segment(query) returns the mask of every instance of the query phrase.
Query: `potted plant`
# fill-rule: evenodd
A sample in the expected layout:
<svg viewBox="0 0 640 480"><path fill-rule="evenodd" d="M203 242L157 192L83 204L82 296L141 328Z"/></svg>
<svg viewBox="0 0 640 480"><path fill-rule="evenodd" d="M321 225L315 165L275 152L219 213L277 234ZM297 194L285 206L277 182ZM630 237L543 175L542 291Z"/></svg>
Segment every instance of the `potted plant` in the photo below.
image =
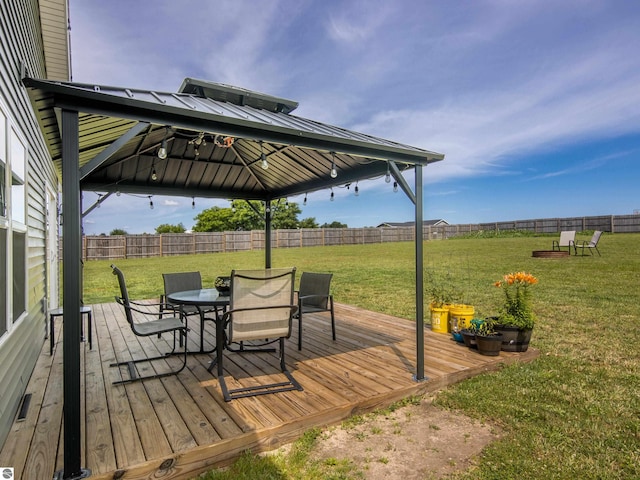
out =
<svg viewBox="0 0 640 480"><path fill-rule="evenodd" d="M502 333L496 331L494 321L493 319L488 318L483 320L473 319L471 323L474 330L478 353L489 356L498 356L502 346Z"/></svg>
<svg viewBox="0 0 640 480"><path fill-rule="evenodd" d="M531 287L538 283L537 277L525 272L517 272L505 275L503 279L495 283L495 286L502 289L504 293L504 302L497 318L495 329L502 334L502 351L523 352L527 350L536 319L532 308Z"/></svg>
<svg viewBox="0 0 640 480"><path fill-rule="evenodd" d="M436 276L433 272L428 272L427 279L427 289L430 299L431 327L433 331L441 333L447 333L449 320L449 307L455 295L453 287L448 278Z"/></svg>

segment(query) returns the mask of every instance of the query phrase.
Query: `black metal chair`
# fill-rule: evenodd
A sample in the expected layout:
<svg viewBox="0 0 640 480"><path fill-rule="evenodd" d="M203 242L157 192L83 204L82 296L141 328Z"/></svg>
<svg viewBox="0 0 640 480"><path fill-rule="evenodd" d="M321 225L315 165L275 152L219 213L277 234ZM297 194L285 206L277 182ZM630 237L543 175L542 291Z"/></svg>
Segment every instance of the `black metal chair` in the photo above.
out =
<svg viewBox="0 0 640 480"><path fill-rule="evenodd" d="M294 290L295 268L248 270L234 270L231 275L230 308L222 317L226 330L225 341L227 346L233 343L242 343L248 341L259 341L263 344L279 341L280 367L288 381L269 384L238 388L229 390L224 379L223 366L223 353L218 351L218 377L225 401L246 397L295 390L303 391L302 387L294 378L288 370L285 363L285 339L290 338L292 327L292 318L298 308L294 303ZM248 353L256 350L245 349L241 352Z"/></svg>
<svg viewBox="0 0 640 480"><path fill-rule="evenodd" d="M202 281L200 272L187 272L167 273L163 274L164 292L160 297L160 315L161 319L167 310L174 315L178 314L182 310L182 314L188 316L197 314L202 316L205 313L215 311L215 309L201 310L199 307L184 305L181 310L179 305L175 305L167 301L167 297L172 293L193 290L198 290L202 289Z"/></svg>
<svg viewBox="0 0 640 480"><path fill-rule="evenodd" d="M602 233L601 231L595 231L590 241L588 242L584 241L575 244L576 254L578 249L581 249L581 255L583 256L586 247L592 256L594 248L597 252L600 257L601 255L597 246Z"/></svg>
<svg viewBox="0 0 640 480"><path fill-rule="evenodd" d="M302 349L302 322L304 313L321 312L328 311L331 315L332 339L336 340L334 305L333 297L330 292L330 286L333 274L327 273L321 273L303 272L300 281L298 293L298 311L296 315L298 319L298 350Z"/></svg>
<svg viewBox="0 0 640 480"><path fill-rule="evenodd" d="M153 307L157 305L130 301L124 275L115 265L111 265L113 274L117 276L121 295L114 298L124 308L126 317L132 331L137 336L146 337L157 335L159 339L163 333L173 333L173 349L169 353L157 356L112 363L111 367L127 366L129 373L129 379L113 382L114 385L155 378L159 378L176 374L183 370L187 361L187 335L188 329L177 316L157 318L158 313L149 311L149 307ZM139 377L136 364L142 362L150 362L161 359L165 359L176 352L176 335L180 335L180 345L184 345L183 360L179 368L165 372ZM143 317L154 317L151 321L138 321Z"/></svg>

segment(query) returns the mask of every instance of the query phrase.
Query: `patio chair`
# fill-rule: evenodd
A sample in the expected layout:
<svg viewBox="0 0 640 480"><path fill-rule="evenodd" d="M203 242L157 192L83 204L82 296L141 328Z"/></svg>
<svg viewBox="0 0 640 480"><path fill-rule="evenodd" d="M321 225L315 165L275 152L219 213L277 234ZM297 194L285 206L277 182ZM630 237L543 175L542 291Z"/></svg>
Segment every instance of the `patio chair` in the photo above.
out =
<svg viewBox="0 0 640 480"><path fill-rule="evenodd" d="M167 301L167 296L173 293L177 292L202 289L202 282L200 272L189 272L167 273L163 274L164 292L160 297L160 319L165 314L165 310L171 312L174 316L180 312L180 306ZM182 308L182 314L187 316L199 314L205 320L204 313L217 311L213 308L204 310L195 306L185 305Z"/></svg>
<svg viewBox="0 0 640 480"><path fill-rule="evenodd" d="M581 255L584 256L585 247L593 255L592 251L595 249L600 257L601 255L597 246L602 233L601 231L595 231L590 241L586 242L587 241L583 241L575 245L577 255L577 249L581 249Z"/></svg>
<svg viewBox="0 0 640 480"><path fill-rule="evenodd" d="M222 319L226 327L225 346L234 343L259 340L262 345L279 341L280 368L288 381L283 382L228 389L224 377L222 362L223 358L222 352L218 352L218 377L225 401L246 397L295 390L303 391L302 386L296 381L288 370L285 363L285 340L291 336L292 318L298 308L294 303L294 289L295 267L281 269L245 270L233 270L231 276L230 309L224 315ZM246 353L252 350L242 350Z"/></svg>
<svg viewBox="0 0 640 480"><path fill-rule="evenodd" d="M560 251L563 248L567 246L569 253L573 247L575 253L575 240L576 230L572 231L562 231L560 235L560 240L554 240L552 246L552 250L556 250Z"/></svg>
<svg viewBox="0 0 640 480"><path fill-rule="evenodd" d="M117 276L120 290L120 296L115 296L116 302L123 306L127 320L132 331L137 336L146 337L157 335L159 339L163 333L173 333L173 349L169 353L157 356L112 363L111 367L127 366L129 373L129 378L114 382L114 385L155 378L159 378L176 374L183 370L187 361L187 335L188 329L182 322L180 318L174 316L170 317L157 318L158 313L150 311L148 307L153 307L157 305L130 301L124 275L121 270L112 264L113 274ZM165 359L176 351L176 335L180 336L180 345L184 345L183 359L179 368L162 373L144 376L139 376L136 366L137 363ZM153 317L153 320L139 321L141 317Z"/></svg>
<svg viewBox="0 0 640 480"><path fill-rule="evenodd" d="M321 312L329 311L331 315L332 339L336 340L335 324L334 305L333 297L330 293L330 286L332 278L332 274L321 273L303 272L301 276L298 294L298 311L296 315L298 319L298 350L302 349L302 322L304 313Z"/></svg>

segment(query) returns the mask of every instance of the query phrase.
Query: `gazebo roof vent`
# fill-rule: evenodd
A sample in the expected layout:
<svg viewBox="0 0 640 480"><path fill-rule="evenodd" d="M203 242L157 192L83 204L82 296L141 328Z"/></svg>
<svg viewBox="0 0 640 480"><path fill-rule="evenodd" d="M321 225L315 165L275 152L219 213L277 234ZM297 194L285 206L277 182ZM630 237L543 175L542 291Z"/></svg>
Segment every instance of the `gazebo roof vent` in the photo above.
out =
<svg viewBox="0 0 640 480"><path fill-rule="evenodd" d="M179 90L179 93L191 94L217 101L229 102L236 105L245 106L249 106L254 108L283 113L287 114L295 110L299 104L298 102L261 93L234 86L189 78L185 78Z"/></svg>

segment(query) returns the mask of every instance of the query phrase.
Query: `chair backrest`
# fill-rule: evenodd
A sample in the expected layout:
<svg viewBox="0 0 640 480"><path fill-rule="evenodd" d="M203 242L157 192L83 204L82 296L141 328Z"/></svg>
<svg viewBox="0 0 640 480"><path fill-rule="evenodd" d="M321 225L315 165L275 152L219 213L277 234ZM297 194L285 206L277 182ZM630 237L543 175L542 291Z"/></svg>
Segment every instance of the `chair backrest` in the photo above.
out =
<svg viewBox="0 0 640 480"><path fill-rule="evenodd" d="M589 243L589 246L593 247L597 246L599 239L602 233L601 231L595 231Z"/></svg>
<svg viewBox="0 0 640 480"><path fill-rule="evenodd" d="M120 290L120 297L116 296L116 301L122 305L123 305L128 323L133 327L134 327L133 317L131 312L128 292L124 275L122 271L114 265L112 263L111 267L113 272L112 273L117 276L118 281Z"/></svg>
<svg viewBox="0 0 640 480"><path fill-rule="evenodd" d="M176 273L169 273L163 274L164 290L165 295L181 291L196 290L202 289L202 281L200 272L180 272Z"/></svg>
<svg viewBox="0 0 640 480"><path fill-rule="evenodd" d="M328 299L330 292L330 286L333 274L327 273L321 273L303 272L300 279L299 294L301 297L306 296L310 296L310 298L304 300L304 305L310 306L322 309L327 309Z"/></svg>
<svg viewBox="0 0 640 480"><path fill-rule="evenodd" d="M292 316L296 308L293 304L294 293L295 267L287 268L255 270L233 270L231 274L230 307L229 342L236 342L246 340L265 339L283 337L289 337L291 332Z"/></svg>
<svg viewBox="0 0 640 480"><path fill-rule="evenodd" d="M560 247L564 247L573 246L575 243L575 239L576 231L562 231L560 235L560 239L558 244Z"/></svg>

